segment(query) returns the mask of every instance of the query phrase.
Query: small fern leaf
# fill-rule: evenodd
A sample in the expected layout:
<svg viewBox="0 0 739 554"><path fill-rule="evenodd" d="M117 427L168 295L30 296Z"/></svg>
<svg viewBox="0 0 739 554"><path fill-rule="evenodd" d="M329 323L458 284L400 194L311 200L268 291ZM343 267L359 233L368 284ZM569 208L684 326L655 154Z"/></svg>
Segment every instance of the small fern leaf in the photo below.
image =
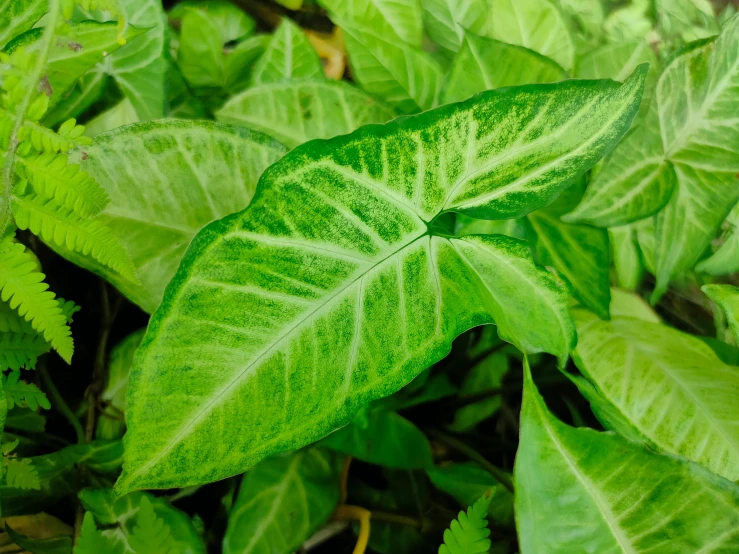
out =
<svg viewBox="0 0 739 554"><path fill-rule="evenodd" d="M64 154L51 151L25 157L19 157L17 169L21 177L28 180L41 198L48 199L54 199L57 204L70 210L82 218L90 217L99 214L109 202L109 197L103 188L91 177L77 165L68 163L68 157Z"/></svg>
<svg viewBox="0 0 739 554"><path fill-rule="evenodd" d="M13 488L29 490L40 490L40 482L37 469L32 463L31 459L27 458L18 459L14 458L5 459L6 471L5 475L6 485Z"/></svg>
<svg viewBox="0 0 739 554"><path fill-rule="evenodd" d="M26 407L34 411L41 407L45 409L50 409L50 404L45 394L33 384L20 380L20 370L15 370L6 376L2 375L3 389L5 393L8 405L8 409L12 409L16 405L20 407Z"/></svg>
<svg viewBox="0 0 739 554"><path fill-rule="evenodd" d="M10 307L9 303L0 301L0 333L32 333L34 332L33 328L29 322L19 315L17 311Z"/></svg>
<svg viewBox="0 0 739 554"><path fill-rule="evenodd" d="M53 292L47 290L49 286L43 282L44 274L36 270L36 261L25 249L23 245L13 241L13 236L8 236L0 240L0 300L6 302L32 325L33 329L41 333L66 362L70 363L74 347L70 329Z"/></svg>
<svg viewBox="0 0 739 554"><path fill-rule="evenodd" d="M24 121L19 137L20 142L28 141L38 152L68 152L72 147L88 145L92 143L92 139L82 135L86 127L76 125L75 119L70 119L61 126L58 132L32 121Z"/></svg>
<svg viewBox="0 0 739 554"><path fill-rule="evenodd" d="M173 542L170 532L170 528L166 525L165 521L157 516L153 506L148 497L144 496L141 501L140 507L137 517L137 522L132 535L129 540L130 545L136 554L172 554Z"/></svg>
<svg viewBox="0 0 739 554"><path fill-rule="evenodd" d="M92 513L86 512L84 516L83 523L81 527L81 532L74 547L74 554L100 554L108 552L109 543L97 528Z"/></svg>
<svg viewBox="0 0 739 554"><path fill-rule="evenodd" d="M93 258L102 264L108 266L130 281L138 283L133 264L127 252L114 235L111 229L98 220L80 218L68 208L64 208L51 199L44 199L32 193L28 193L21 196L13 196L12 207L17 226L21 229L28 230L41 237L46 241Z"/></svg>
<svg viewBox="0 0 739 554"><path fill-rule="evenodd" d="M15 370L23 368L30 369L34 369L39 356L48 352L50 349L49 343L40 335L31 329L31 333L5 332L0 333L0 372L8 369Z"/></svg>
<svg viewBox="0 0 739 554"><path fill-rule="evenodd" d="M59 297L56 298L64 315L68 323L72 323L74 314L80 311L81 307L75 304L75 302Z"/></svg>
<svg viewBox="0 0 739 554"><path fill-rule="evenodd" d="M490 531L487 527L487 512L491 499L491 490L484 495L472 506L468 507L467 512L460 512L457 520L452 521L449 528L444 533L444 544L439 547L438 554L486 554L492 545L489 539Z"/></svg>

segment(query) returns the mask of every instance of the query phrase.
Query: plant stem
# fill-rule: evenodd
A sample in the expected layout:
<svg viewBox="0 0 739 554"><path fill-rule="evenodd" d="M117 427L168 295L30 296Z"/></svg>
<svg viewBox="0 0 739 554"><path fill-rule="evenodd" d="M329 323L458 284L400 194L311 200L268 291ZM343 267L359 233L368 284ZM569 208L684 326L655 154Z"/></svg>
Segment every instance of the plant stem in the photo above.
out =
<svg viewBox="0 0 739 554"><path fill-rule="evenodd" d="M367 547L370 535L370 524L371 512L364 508L358 506L346 505L339 505L336 510L333 517L340 520L358 520L360 525L360 530L357 542L352 554L364 554Z"/></svg>
<svg viewBox="0 0 739 554"><path fill-rule="evenodd" d="M37 371L40 376L46 390L49 396L52 406L68 420L73 427L77 436L78 443L84 442L85 433L79 420L69 407L56 387L47 371L44 363L41 360L37 362Z"/></svg>
<svg viewBox="0 0 739 554"><path fill-rule="evenodd" d="M412 527L419 528L419 529L423 527L423 520L409 516L387 512L372 510L371 515L373 520L378 521Z"/></svg>
<svg viewBox="0 0 739 554"><path fill-rule="evenodd" d="M436 429L427 429L426 431L430 436L465 455L472 460L476 462L492 475L498 481L512 493L514 492L513 484L509 476L503 471L491 463L484 457L471 447L459 440Z"/></svg>

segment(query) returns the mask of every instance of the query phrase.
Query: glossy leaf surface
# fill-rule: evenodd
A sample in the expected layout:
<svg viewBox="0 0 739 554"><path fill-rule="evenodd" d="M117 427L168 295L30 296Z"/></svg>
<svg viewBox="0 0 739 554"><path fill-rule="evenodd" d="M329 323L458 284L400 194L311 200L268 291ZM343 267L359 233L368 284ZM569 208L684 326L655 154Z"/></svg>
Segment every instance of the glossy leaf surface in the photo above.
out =
<svg viewBox="0 0 739 554"><path fill-rule="evenodd" d="M549 351L564 360L574 340L563 289L550 274L534 265L523 243L501 236L450 239L429 235L427 222L446 209L498 217L521 215L545 204L598 159L624 131L637 109L644 73L640 71L626 83L576 81L492 91L423 115L363 129L329 141L314 141L296 149L262 175L257 197L248 210L211 225L197 236L153 319L134 366L128 400L127 464L119 487L123 490L200 482L239 473L273 452L297 448L347 423L363 404L397 390L448 351L451 339L472 326L495 322L502 337L528 352ZM228 425L229 441L207 441L214 427ZM158 417L155 410L140 408L158 404L166 393L169 417ZM518 118L526 112L528 124Z"/></svg>

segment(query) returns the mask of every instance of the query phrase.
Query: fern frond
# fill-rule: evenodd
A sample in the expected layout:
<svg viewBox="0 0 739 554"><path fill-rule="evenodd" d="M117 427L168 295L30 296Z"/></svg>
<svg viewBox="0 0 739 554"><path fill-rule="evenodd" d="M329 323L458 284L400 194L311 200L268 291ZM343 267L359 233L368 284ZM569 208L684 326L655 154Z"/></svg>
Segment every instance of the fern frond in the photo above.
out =
<svg viewBox="0 0 739 554"><path fill-rule="evenodd" d="M18 157L16 167L20 177L27 179L31 184L38 195L45 199L54 199L57 204L72 211L82 218L89 217L99 214L109 202L109 197L103 188L91 177L77 165L68 163L68 157L64 154L50 151L45 153Z"/></svg>
<svg viewBox="0 0 739 554"><path fill-rule="evenodd" d="M58 132L33 121L25 120L18 138L22 141L28 141L38 152L67 152L73 147L78 147L88 145L92 143L92 139L81 134L84 133L85 127L76 125L75 119L70 119L61 126Z"/></svg>
<svg viewBox="0 0 739 554"><path fill-rule="evenodd" d="M74 547L74 554L100 554L108 551L109 543L98 529L95 523L94 518L91 512L86 512L84 516L83 523L81 527L81 533Z"/></svg>
<svg viewBox="0 0 739 554"><path fill-rule="evenodd" d="M169 529L164 520L158 517L151 502L148 497L144 496L141 501L140 508L136 518L136 525L129 540L129 544L136 554L171 554L173 546L173 540Z"/></svg>
<svg viewBox="0 0 739 554"><path fill-rule="evenodd" d="M14 458L7 458L5 461L5 475L6 485L13 488L22 489L29 489L40 490L40 482L37 470L29 458L18 459Z"/></svg>
<svg viewBox="0 0 739 554"><path fill-rule="evenodd" d="M39 356L50 351L50 345L43 337L31 329L30 333L10 332L6 332L0 333L0 372L8 369L15 370L23 368L30 369L34 369Z"/></svg>
<svg viewBox="0 0 739 554"><path fill-rule="evenodd" d="M7 302L0 301L0 333L36 333L29 322L19 315L17 311L11 308Z"/></svg>
<svg viewBox="0 0 739 554"><path fill-rule="evenodd" d="M13 237L10 235L0 240L0 300L6 302L31 324L34 329L43 335L46 339L65 361L70 362L74 348L70 329L53 292L47 290L49 285L43 282L44 274L36 270L36 262L23 245L13 241Z"/></svg>
<svg viewBox="0 0 739 554"><path fill-rule="evenodd" d="M20 380L20 370L14 370L6 376L2 374L3 387L8 405L8 409L12 409L16 405L22 408L28 408L34 411L40 407L44 409L50 409L50 404L45 394L33 384Z"/></svg>
<svg viewBox="0 0 739 554"><path fill-rule="evenodd" d="M93 258L102 264L111 268L130 281L137 283L134 266L127 252L119 242L110 229L98 220L83 219L73 213L71 209L62 207L52 199L43 199L32 193L28 193L21 196L13 196L12 207L17 226L21 229L28 230L41 237L46 241Z"/></svg>
<svg viewBox="0 0 739 554"><path fill-rule="evenodd" d="M450 528L444 531L444 544L439 547L438 554L486 554L491 546L491 542L488 538L490 534L487 524L487 512L491 499L491 491L489 491L467 510L467 514L463 511L459 513L458 519L451 522Z"/></svg>
<svg viewBox="0 0 739 554"><path fill-rule="evenodd" d="M57 300L64 315L68 323L72 323L74 314L80 311L81 307L74 302L70 300L66 300L60 297L57 297Z"/></svg>

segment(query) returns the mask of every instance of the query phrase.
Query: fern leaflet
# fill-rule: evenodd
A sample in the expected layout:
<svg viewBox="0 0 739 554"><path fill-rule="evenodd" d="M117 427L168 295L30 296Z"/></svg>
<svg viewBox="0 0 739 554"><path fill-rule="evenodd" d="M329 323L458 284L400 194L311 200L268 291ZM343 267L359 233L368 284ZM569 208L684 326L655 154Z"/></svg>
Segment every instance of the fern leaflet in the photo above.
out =
<svg viewBox="0 0 739 554"><path fill-rule="evenodd" d="M33 465L31 459L25 458L20 459L14 458L5 458L5 475L6 485L13 488L24 489L29 489L40 490L40 482L37 470Z"/></svg>
<svg viewBox="0 0 739 554"><path fill-rule="evenodd" d="M19 156L17 160L18 164L17 168L19 176L27 178L39 196L48 199L54 199L59 206L70 210L82 218L89 217L99 214L109 202L108 195L100 185L77 165L68 164L68 157L64 153L46 152L28 156Z"/></svg>
<svg viewBox="0 0 739 554"><path fill-rule="evenodd" d="M141 501L140 507L137 517L137 522L132 535L129 540L130 545L136 554L173 554L173 542L169 527L166 525L165 521L157 516L153 506L148 497L144 496Z"/></svg>
<svg viewBox="0 0 739 554"><path fill-rule="evenodd" d="M53 292L48 290L48 285L43 282L44 275L38 271L35 258L27 252L23 245L13 241L13 237L10 235L0 240L0 300L6 302L31 324L34 329L42 334L63 359L69 363L73 352L73 342L70 329Z"/></svg>
<svg viewBox="0 0 739 554"><path fill-rule="evenodd" d="M23 368L30 369L34 369L39 356L48 352L50 347L43 337L32 330L30 333L7 332L0 334L0 371L9 369L16 370Z"/></svg>
<svg viewBox="0 0 739 554"><path fill-rule="evenodd" d="M467 512L460 512L457 520L451 521L450 528L444 531L444 544L439 547L439 554L486 554L491 546L491 542L488 538L491 532L487 527L487 512L491 499L491 490L484 495L472 506L468 507Z"/></svg>
<svg viewBox="0 0 739 554"><path fill-rule="evenodd" d="M19 135L21 141L30 143L34 148L40 152L66 152L75 146L89 145L93 142L89 137L81 136L85 129L85 126L77 126L75 119L71 119L62 124L58 132L56 132L42 125L30 120L25 121Z"/></svg>
<svg viewBox="0 0 739 554"><path fill-rule="evenodd" d="M81 533L74 547L74 554L100 554L107 552L108 542L97 528L93 516L90 512L86 512L84 516L83 523L81 527Z"/></svg>
<svg viewBox="0 0 739 554"><path fill-rule="evenodd" d="M43 199L32 193L28 193L13 197L12 204L17 226L24 230L29 230L47 241L85 255L89 255L102 264L108 266L130 281L137 283L134 266L127 252L121 245L111 230L100 221L80 218L68 208L63 208L52 199Z"/></svg>
<svg viewBox="0 0 739 554"><path fill-rule="evenodd" d="M50 404L45 394L41 391L33 384L20 380L20 370L15 370L6 376L2 376L3 387L8 405L8 409L12 409L16 404L20 407L26 407L34 411L41 407L45 409L50 409Z"/></svg>

